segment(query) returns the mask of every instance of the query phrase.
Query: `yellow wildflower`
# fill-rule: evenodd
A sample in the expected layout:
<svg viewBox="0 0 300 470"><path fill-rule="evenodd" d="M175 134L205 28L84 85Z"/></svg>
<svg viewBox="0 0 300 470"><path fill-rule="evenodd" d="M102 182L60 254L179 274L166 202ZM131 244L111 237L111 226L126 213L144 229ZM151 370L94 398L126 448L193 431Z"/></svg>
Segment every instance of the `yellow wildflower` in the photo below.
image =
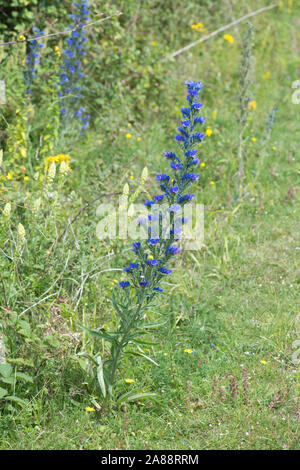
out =
<svg viewBox="0 0 300 470"><path fill-rule="evenodd" d="M133 136L129 133L126 133L125 137L128 139L131 139L132 137Z"/></svg>
<svg viewBox="0 0 300 470"><path fill-rule="evenodd" d="M269 78L270 76L270 71L267 71L263 76L262 78L265 80Z"/></svg>
<svg viewBox="0 0 300 470"><path fill-rule="evenodd" d="M200 22L196 24L192 24L191 27L193 29L198 31L199 32L207 32L207 30L204 26L203 23Z"/></svg>
<svg viewBox="0 0 300 470"><path fill-rule="evenodd" d="M54 45L54 50L58 57L61 57L61 52L60 47L56 45L55 47Z"/></svg>
<svg viewBox="0 0 300 470"><path fill-rule="evenodd" d="M256 100L253 100L248 103L248 108L254 110L256 109L257 105Z"/></svg>
<svg viewBox="0 0 300 470"><path fill-rule="evenodd" d="M22 41L26 40L26 38L22 33L20 36L19 34L18 40Z"/></svg>
<svg viewBox="0 0 300 470"><path fill-rule="evenodd" d="M267 363L268 362L264 360L260 360L260 362L262 365L266 365Z"/></svg>
<svg viewBox="0 0 300 470"><path fill-rule="evenodd" d="M28 176L24 176L24 181L29 181L29 177Z"/></svg>
<svg viewBox="0 0 300 470"><path fill-rule="evenodd" d="M140 142L141 140L141 138L139 137L137 137L137 141Z"/></svg>
<svg viewBox="0 0 300 470"><path fill-rule="evenodd" d="M133 379L131 379L127 378L129 379L124 379L124 382L130 384L135 382L135 380Z"/></svg>
<svg viewBox="0 0 300 470"><path fill-rule="evenodd" d="M134 176L132 174L130 177L130 180L134 180Z"/></svg>
<svg viewBox="0 0 300 470"><path fill-rule="evenodd" d="M211 185L215 185L215 182L214 181L210 181L210 182Z"/></svg>
<svg viewBox="0 0 300 470"><path fill-rule="evenodd" d="M233 42L234 44L234 40L233 36L232 36L229 34L224 34L223 38L228 41L228 42L232 44Z"/></svg>
<svg viewBox="0 0 300 470"><path fill-rule="evenodd" d="M204 168L206 166L205 162L203 162L199 165Z"/></svg>
<svg viewBox="0 0 300 470"><path fill-rule="evenodd" d="M253 136L251 140L253 141L251 142L256 142L257 139L254 137Z"/></svg>
<svg viewBox="0 0 300 470"><path fill-rule="evenodd" d="M157 42L156 41L152 41L151 45L152 44L154 46L158 45L157 44Z"/></svg>
<svg viewBox="0 0 300 470"><path fill-rule="evenodd" d="M193 350L191 349L187 349L189 348L186 349L183 351L189 354L193 353Z"/></svg>
<svg viewBox="0 0 300 470"><path fill-rule="evenodd" d="M277 147L275 146L273 146L273 150L277 150Z"/></svg>
<svg viewBox="0 0 300 470"><path fill-rule="evenodd" d="M217 110L214 110L212 114L213 121L214 120L216 120L217 114Z"/></svg>
<svg viewBox="0 0 300 470"><path fill-rule="evenodd" d="M9 180L13 180L13 173L12 172L8 172L7 176L5 177Z"/></svg>
<svg viewBox="0 0 300 470"><path fill-rule="evenodd" d="M211 136L213 132L211 128L209 126L206 128L206 132L205 132L208 137L210 137Z"/></svg>
<svg viewBox="0 0 300 470"><path fill-rule="evenodd" d="M95 412L95 409L91 407L88 406L84 409L88 412Z"/></svg>

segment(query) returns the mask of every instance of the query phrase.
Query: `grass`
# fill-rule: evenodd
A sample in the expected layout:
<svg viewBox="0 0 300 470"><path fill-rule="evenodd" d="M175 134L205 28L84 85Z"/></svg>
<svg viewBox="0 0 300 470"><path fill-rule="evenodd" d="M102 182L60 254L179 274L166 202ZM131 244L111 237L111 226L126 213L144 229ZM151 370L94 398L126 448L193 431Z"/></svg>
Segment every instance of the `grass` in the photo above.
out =
<svg viewBox="0 0 300 470"><path fill-rule="evenodd" d="M151 315L166 320L166 324L148 337L158 345L149 348L149 353L159 366L138 358L123 363L117 386L120 394L130 389L158 392L156 400L140 400L107 410L87 412L86 406L95 407L94 400L101 404L100 393L84 359L75 359L77 352L103 350L103 343L94 342L73 325L77 319L92 327L115 324L109 295L115 279L119 280L119 272L104 272L86 282L78 308L73 308L79 297L74 296L83 274L95 267L99 270L121 268L130 257L129 244L102 242L95 237L97 203L89 205L70 227L63 245L58 250L58 259L41 260L41 285L45 291L62 270L66 253L70 250L69 272L64 274L56 296L31 309L28 316L35 332L40 328L52 338L53 347L27 345L22 351L25 358L35 357L34 384L23 387L22 394L30 398L28 406L2 413L0 420L0 449L299 449L299 369L292 359L294 341L300 338L299 323L299 234L300 228L299 195L300 171L297 149L300 136L298 122L299 106L291 104L292 82L299 78L299 8L295 5L290 14L286 8L264 14L254 19L255 33L256 80L253 86L257 105L247 132L247 147L245 195L242 202L237 200L236 179L237 124L236 119L238 68L242 26L233 29L234 44L226 43L221 36L178 57L178 68L168 79L167 99L169 110L147 110L143 123L136 120L132 128L124 121L116 139L105 140L107 122L90 131L85 139L68 150L73 157L71 178L62 197L64 204L59 227L64 227L84 204L101 194L121 191L127 181L133 190L143 168L147 164L152 177L147 183L147 191L153 191L153 175L166 167L161 157L162 151L169 150L178 117L177 110L184 102L183 81L190 76L205 83L203 95L204 113L213 132L203 145L202 159L205 163L198 188L198 202L205 203L205 245L200 252L185 252L176 265L160 304L156 306ZM273 106L279 107L270 140L265 141L265 122ZM34 300L33 288L26 295L26 302ZM73 199L66 199L69 188L75 192ZM134 138L125 140L124 134L130 130ZM126 385L124 378L133 378L135 382ZM115 255L101 259L112 249ZM37 357L39 349L44 353L41 361ZM268 70L271 78L261 79ZM211 118L214 110L218 110L216 119ZM235 6L236 17L240 8Z"/></svg>

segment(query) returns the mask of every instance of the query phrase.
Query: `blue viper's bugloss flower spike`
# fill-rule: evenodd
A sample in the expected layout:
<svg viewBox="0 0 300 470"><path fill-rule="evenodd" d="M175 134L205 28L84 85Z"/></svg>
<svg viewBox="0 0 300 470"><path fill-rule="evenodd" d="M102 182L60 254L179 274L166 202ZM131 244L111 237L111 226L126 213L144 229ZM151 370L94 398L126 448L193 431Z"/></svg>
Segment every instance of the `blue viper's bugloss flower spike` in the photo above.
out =
<svg viewBox="0 0 300 470"><path fill-rule="evenodd" d="M199 159L197 158L195 159L194 159L189 162L188 161L187 167L189 167L193 165L198 165L199 163Z"/></svg>
<svg viewBox="0 0 300 470"><path fill-rule="evenodd" d="M157 181L168 181L170 180L170 176L169 176L165 174L157 174L156 177Z"/></svg>
<svg viewBox="0 0 300 470"><path fill-rule="evenodd" d="M191 110L200 110L202 106L202 104L200 103L195 103L191 105Z"/></svg>
<svg viewBox="0 0 300 470"><path fill-rule="evenodd" d="M179 194L178 201L179 203L186 202L194 200L194 195L192 194L186 194L188 195L180 196Z"/></svg>
<svg viewBox="0 0 300 470"><path fill-rule="evenodd" d="M195 118L194 121L196 123L198 123L203 124L205 121L205 117L199 116Z"/></svg>
<svg viewBox="0 0 300 470"><path fill-rule="evenodd" d="M173 170L177 171L182 169L183 168L183 164L176 164L172 161L170 164L170 166Z"/></svg>
<svg viewBox="0 0 300 470"><path fill-rule="evenodd" d="M184 117L190 117L191 113L191 109L189 108L181 108L181 112Z"/></svg>
<svg viewBox="0 0 300 470"><path fill-rule="evenodd" d="M200 158L195 158L197 151L194 147L205 138L204 133L194 131L196 125L198 128L205 122L205 118L199 115L202 104L198 102L198 96L203 84L199 82L190 81L185 82L188 88L188 97L189 107L181 108L183 118L178 129L180 133L174 138L180 145L180 149L183 154L181 159L172 151L164 153L165 158L170 159L170 168L172 172L172 176L162 173L156 175L156 179L164 194L154 196L152 200L145 200L145 205L153 211L148 215L147 240L143 244L139 242L133 243L133 251L139 259L139 268L132 273L130 267L125 268L134 279L134 287L138 298L150 301L152 297L163 290L159 285L166 275L172 274L172 270L167 267L167 263L180 252L180 248L174 245L174 241L179 239L182 228L181 224L188 223L189 219L181 213L182 207L194 199L194 194L187 193L187 189L191 186L193 182L198 180L199 175L188 171L189 167L198 165ZM165 204L155 206L154 204L163 201L168 203L167 207L168 217L165 216ZM149 223L156 220L159 222L154 234L154 227ZM141 292L146 286L150 287L143 293ZM163 226L166 222L167 227Z"/></svg>
<svg viewBox="0 0 300 470"><path fill-rule="evenodd" d="M197 150L190 150L186 152L185 151L185 156L193 158L191 157L193 157L197 154Z"/></svg>
<svg viewBox="0 0 300 470"><path fill-rule="evenodd" d="M131 285L130 284L128 281L122 281L120 282L119 283L119 287L123 288L123 289Z"/></svg>
<svg viewBox="0 0 300 470"><path fill-rule="evenodd" d="M196 181L199 179L199 174L191 173L187 173L183 175L183 179L185 180Z"/></svg>
<svg viewBox="0 0 300 470"><path fill-rule="evenodd" d="M169 253L173 255L178 254L180 252L180 248L175 246L170 246L172 247L168 247L166 250L167 255ZM169 274L168 272L167 274Z"/></svg>
<svg viewBox="0 0 300 470"><path fill-rule="evenodd" d="M159 268L159 271L164 274L171 274L172 272L173 271L169 269L164 266L163 266Z"/></svg>
<svg viewBox="0 0 300 470"><path fill-rule="evenodd" d="M155 245L159 243L160 241L160 239L159 238L155 239L151 239L151 237L148 241L149 244L151 245Z"/></svg>
<svg viewBox="0 0 300 470"><path fill-rule="evenodd" d="M44 44L38 42L38 39L33 39L35 40L30 41L28 48L29 48L29 53L26 57L25 62L26 67L23 68L23 76L25 81L27 85L26 92L28 95L32 95L32 89L31 87L36 76L36 66L40 63L39 58L39 49L43 48ZM45 35L45 32L40 30L36 27L33 27L32 30L36 34L36 38L38 38Z"/></svg>
<svg viewBox="0 0 300 470"><path fill-rule="evenodd" d="M148 259L150 260L146 260L146 264L151 265L149 266L154 266L158 264L158 261L155 259Z"/></svg>
<svg viewBox="0 0 300 470"><path fill-rule="evenodd" d="M167 159L174 159L180 162L180 160L176 155L174 152L165 152L164 155Z"/></svg>
<svg viewBox="0 0 300 470"><path fill-rule="evenodd" d="M145 200L144 203L145 206L149 207L154 204L155 204L155 201L151 200Z"/></svg>
<svg viewBox="0 0 300 470"><path fill-rule="evenodd" d="M89 3L85 0L81 0L72 4L76 10L76 14L70 14L69 17L73 20L73 24L66 28L71 32L69 37L65 38L65 44L67 47L62 51L63 59L63 63L60 67L60 73L59 86L60 84L59 96L61 99L60 104L66 109L66 113L63 113L65 122L74 123L76 128L82 131L89 126L90 115L82 116L83 111L80 105L84 95L79 91L83 88L80 84L85 75L80 72L82 65L81 59L85 54L83 49L84 45L87 41L86 35L86 30L82 27L89 20ZM71 31L75 28L79 28L74 31Z"/></svg>
<svg viewBox="0 0 300 470"><path fill-rule="evenodd" d="M179 142L184 142L186 140L184 136L178 135L176 135L175 138L176 141Z"/></svg>
<svg viewBox="0 0 300 470"><path fill-rule="evenodd" d="M134 244L133 242L133 247L132 251L137 252L141 247L141 243L139 242L135 242Z"/></svg>

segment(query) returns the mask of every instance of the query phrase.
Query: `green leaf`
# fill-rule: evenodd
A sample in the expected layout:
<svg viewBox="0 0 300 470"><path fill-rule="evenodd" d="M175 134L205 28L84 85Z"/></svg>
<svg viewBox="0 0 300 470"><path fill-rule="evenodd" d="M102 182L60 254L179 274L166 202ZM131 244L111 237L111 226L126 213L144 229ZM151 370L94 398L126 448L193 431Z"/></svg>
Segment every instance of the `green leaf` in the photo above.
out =
<svg viewBox="0 0 300 470"><path fill-rule="evenodd" d="M147 324L140 326L139 325L139 329L150 329L159 327L164 325L168 322L166 320L165 322L157 323Z"/></svg>
<svg viewBox="0 0 300 470"><path fill-rule="evenodd" d="M140 356L144 358L149 361L155 365L159 367L159 364L157 363L152 359L148 356L146 356L146 355L136 351L126 351L126 354L130 354Z"/></svg>
<svg viewBox="0 0 300 470"><path fill-rule="evenodd" d="M122 311L119 307L119 305L116 300L114 293L113 291L112 293L112 300L114 308L118 315L122 318L124 317L122 316L124 316Z"/></svg>
<svg viewBox="0 0 300 470"><path fill-rule="evenodd" d="M154 400L155 401L157 401L156 397L157 395L156 393L150 392L128 392L119 397L119 398L116 403L117 407L118 406L123 402L126 402L143 399L148 399L150 398Z"/></svg>
<svg viewBox="0 0 300 470"><path fill-rule="evenodd" d="M2 363L4 364L0 364L0 374L4 377L6 378L12 375L13 371L12 367L7 363Z"/></svg>
<svg viewBox="0 0 300 470"><path fill-rule="evenodd" d="M106 397L106 388L103 373L103 367L102 360L100 356L99 355L96 359L98 364L97 372L97 376L100 387L104 398Z"/></svg>
<svg viewBox="0 0 300 470"><path fill-rule="evenodd" d="M26 381L27 382L33 383L33 381L32 377L25 373L19 372L16 373L16 378L22 380Z"/></svg>
<svg viewBox="0 0 300 470"><path fill-rule="evenodd" d="M24 400L16 396L6 396L5 399L6 400L12 401L24 406L28 404L28 400Z"/></svg>
<svg viewBox="0 0 300 470"><path fill-rule="evenodd" d="M114 338L111 336L107 334L102 332L98 332L97 330L93 330L80 324L81 323L76 323L77 325L78 326L90 334L97 337L102 339L106 339L108 341L113 342Z"/></svg>
<svg viewBox="0 0 300 470"><path fill-rule="evenodd" d="M1 387L0 388L0 399L4 397L8 393L7 390Z"/></svg>

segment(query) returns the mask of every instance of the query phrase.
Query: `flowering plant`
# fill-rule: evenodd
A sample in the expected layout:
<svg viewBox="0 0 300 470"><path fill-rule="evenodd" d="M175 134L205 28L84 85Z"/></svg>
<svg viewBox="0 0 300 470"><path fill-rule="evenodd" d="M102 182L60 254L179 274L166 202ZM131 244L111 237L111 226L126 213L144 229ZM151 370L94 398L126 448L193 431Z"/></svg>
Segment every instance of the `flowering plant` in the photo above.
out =
<svg viewBox="0 0 300 470"><path fill-rule="evenodd" d="M67 46L62 52L63 56L63 64L60 65L60 78L59 82L60 88L58 94L60 98L60 111L63 118L71 121L76 120L81 122L81 129L83 130L87 128L89 124L89 115L85 115L85 108L80 104L83 97L81 92L83 87L80 83L85 76L82 70L82 57L85 56L84 45L88 40L85 34L84 25L89 19L89 6L87 0L81 0L72 4L77 8L77 12L69 15L74 24L68 27L71 32L69 37L64 40Z"/></svg>
<svg viewBox="0 0 300 470"><path fill-rule="evenodd" d="M148 220L138 219L138 223L142 224L149 234L144 242L134 242L132 251L136 254L136 259L123 269L129 276L129 280L123 280L119 282L120 291L118 295L113 294L113 303L115 310L119 317L119 326L115 332L99 332L80 326L95 335L110 342L111 346L109 359L104 362L104 367L98 356L98 379L104 396L111 395L116 373L122 354L137 354L153 362L153 360L141 352L140 346L147 343L143 342L140 337L149 329L160 325L142 323L143 313L150 307L152 299L163 291L161 284L166 276L170 275L172 271L167 266L174 256L181 252L177 242L180 238L181 229L179 225L188 222L185 218L178 219L176 215L186 203L194 199L194 195L190 193L189 189L193 182L198 180L199 175L192 171L199 163L195 146L204 139L204 134L198 130L206 119L198 114L203 104L198 102L199 93L204 85L190 80L186 82L188 107L181 108L183 119L178 127L179 134L175 135L175 141L179 143L182 154L181 158L173 152L164 153L165 158L170 161L170 167L172 171L172 177L166 174L157 174L156 179L159 184L162 194L155 195L152 200L145 200L145 206L152 208L152 214L148 215ZM169 218L165 224L166 214L160 208L165 199L167 203ZM139 346L139 352L129 351L125 349L130 343ZM156 227L152 224L156 222Z"/></svg>
<svg viewBox="0 0 300 470"><path fill-rule="evenodd" d="M36 77L36 66L40 63L39 54L40 49L44 47L44 44L37 42L39 41L35 39L29 42L29 53L26 57L25 62L25 66L23 70L23 75L27 86L26 90L26 94L31 95L32 91L31 87L35 77ZM37 34L37 38L44 35L46 32L42 31L35 27L33 27L33 32Z"/></svg>

